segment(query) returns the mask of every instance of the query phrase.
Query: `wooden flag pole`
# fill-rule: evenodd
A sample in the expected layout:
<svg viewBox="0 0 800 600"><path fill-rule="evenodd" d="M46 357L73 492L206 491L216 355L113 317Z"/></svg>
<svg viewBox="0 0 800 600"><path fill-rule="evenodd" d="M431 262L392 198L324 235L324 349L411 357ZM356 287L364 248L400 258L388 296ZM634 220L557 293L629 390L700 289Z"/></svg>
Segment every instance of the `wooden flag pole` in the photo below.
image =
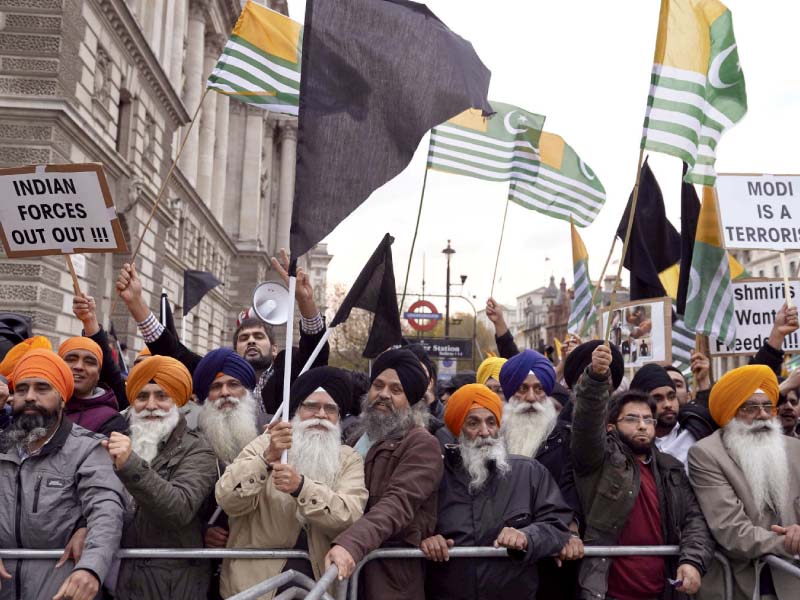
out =
<svg viewBox="0 0 800 600"><path fill-rule="evenodd" d="M406 279L404 284L403 282L403 294L400 300L400 310L403 310L403 304L406 300L406 293L408 290L408 277L411 272L411 260L414 256L414 247L417 243L417 235L419 232L419 221L422 216L422 202L425 198L425 187L428 182L428 162L426 158L425 163L425 174L422 178L422 191L419 196L419 207L417 210L417 223L414 227L414 236L411 240L411 249L408 253L408 264L406 267Z"/></svg>
<svg viewBox="0 0 800 600"><path fill-rule="evenodd" d="M493 297L493 293L496 279L496 275L501 251L508 209L511 200L507 198L502 223L495 264L493 274L491 288L490 293L490 297Z"/></svg>
<svg viewBox="0 0 800 600"><path fill-rule="evenodd" d="M695 333L695 351L709 358L709 337L701 333ZM699 390L696 375L693 371L693 377L691 395L695 399Z"/></svg>
<svg viewBox="0 0 800 600"><path fill-rule="evenodd" d="M787 308L792 308L792 303L790 290L789 277L786 261L785 251L780 251L780 259L782 274L784 285L785 300Z"/></svg>
<svg viewBox="0 0 800 600"><path fill-rule="evenodd" d="M79 297L83 297L79 282L70 254L64 254L67 266L72 278L73 288L75 295Z"/></svg>
<svg viewBox="0 0 800 600"><path fill-rule="evenodd" d="M627 228L622 250L622 257L620 261L610 300L609 316L604 338L604 345L608 344L611 330L612 316L616 301L616 296L619 285L622 270L630 239L638 199L642 165L644 157L644 147L641 147L639 156L635 183L628 220Z"/></svg>
<svg viewBox="0 0 800 600"><path fill-rule="evenodd" d="M596 297L599 290L601 290L606 271L613 253L616 243L617 237L615 232L610 249L601 273L598 283L593 292L591 299L588 313L584 318L578 331L580 335L583 333L594 306L595 306Z"/></svg>

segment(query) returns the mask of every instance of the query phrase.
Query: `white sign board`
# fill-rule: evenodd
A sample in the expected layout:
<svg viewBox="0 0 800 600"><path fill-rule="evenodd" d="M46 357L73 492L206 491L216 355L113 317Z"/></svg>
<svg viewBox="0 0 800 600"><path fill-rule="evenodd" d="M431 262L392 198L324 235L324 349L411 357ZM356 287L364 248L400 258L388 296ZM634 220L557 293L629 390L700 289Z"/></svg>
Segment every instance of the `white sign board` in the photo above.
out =
<svg viewBox="0 0 800 600"><path fill-rule="evenodd" d="M651 362L672 363L671 342L671 300L667 298L639 300L617 305L611 314L612 322L610 341L618 346L623 356L625 368L639 367ZM606 331L610 311L601 309L602 332Z"/></svg>
<svg viewBox="0 0 800 600"><path fill-rule="evenodd" d="M31 166L0 170L0 239L9 258L83 252L123 252L127 250L122 231L101 165L95 164Z"/></svg>
<svg viewBox="0 0 800 600"><path fill-rule="evenodd" d="M783 280L771 279L744 279L732 281L734 299L734 315L736 330L736 341L730 347L711 337L709 346L712 355L747 354L754 354L761 348L768 338L777 313L785 302L784 284ZM800 334L796 332L784 337L783 351L800 351ZM795 306L800 296L800 280L790 280L790 292Z"/></svg>
<svg viewBox="0 0 800 600"><path fill-rule="evenodd" d="M775 175L719 174L716 181L720 218L725 248L731 249L749 249L780 250L800 249L800 175Z"/></svg>

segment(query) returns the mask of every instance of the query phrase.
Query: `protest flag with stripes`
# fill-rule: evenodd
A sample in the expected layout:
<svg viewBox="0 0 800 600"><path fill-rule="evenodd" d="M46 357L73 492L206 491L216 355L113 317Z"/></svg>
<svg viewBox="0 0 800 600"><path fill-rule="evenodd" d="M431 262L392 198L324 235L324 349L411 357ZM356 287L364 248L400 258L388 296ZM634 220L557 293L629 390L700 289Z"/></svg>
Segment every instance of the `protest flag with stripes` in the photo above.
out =
<svg viewBox="0 0 800 600"><path fill-rule="evenodd" d="M684 375L690 374L691 354L694 350L695 346L695 334L687 328L682 318L677 315L672 324L672 350L673 366L681 370Z"/></svg>
<svg viewBox="0 0 800 600"><path fill-rule="evenodd" d="M491 181L509 181L509 199L523 206L568 221L572 217L577 225L583 227L592 223L605 201L605 190L593 172L561 137L543 131L545 117L508 104L491 102L496 114L489 119L483 118L479 111L467 111L432 130L428 158L428 168Z"/></svg>
<svg viewBox="0 0 800 600"><path fill-rule="evenodd" d="M589 276L588 263L588 255L585 245L573 223L571 223L572 252L573 258L574 280L573 288L574 294L568 324L568 332L583 337L595 323L597 316L596 307L602 300L600 295L596 296L594 307L592 303L592 297L594 293L594 287Z"/></svg>
<svg viewBox="0 0 800 600"><path fill-rule="evenodd" d="M715 179L716 147L723 132L741 119L747 110L745 82L740 66L730 10L718 0L662 0L656 48L641 147L679 157L690 166L685 181L713 186Z"/></svg>
<svg viewBox="0 0 800 600"><path fill-rule="evenodd" d="M286 16L257 4L249 0L243 9L217 63L208 79L208 88L270 111L298 115L301 69L302 26Z"/></svg>
<svg viewBox="0 0 800 600"><path fill-rule="evenodd" d="M714 189L710 187L704 187L702 204L698 220L696 237L693 252L684 319L687 328L697 333L714 337L732 346L736 338L734 315L734 303L728 254L723 247L719 224L716 200Z"/></svg>

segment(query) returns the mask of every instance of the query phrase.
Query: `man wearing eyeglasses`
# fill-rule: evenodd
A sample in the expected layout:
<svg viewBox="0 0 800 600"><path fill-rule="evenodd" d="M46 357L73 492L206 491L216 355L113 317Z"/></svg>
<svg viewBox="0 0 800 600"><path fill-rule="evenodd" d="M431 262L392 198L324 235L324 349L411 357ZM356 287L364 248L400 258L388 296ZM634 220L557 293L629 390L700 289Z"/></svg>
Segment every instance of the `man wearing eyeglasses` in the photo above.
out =
<svg viewBox="0 0 800 600"><path fill-rule="evenodd" d="M630 600L683 599L699 590L702 576L713 561L714 544L681 462L654 447L656 402L647 394L634 390L615 396L608 402L612 357L611 348L602 344L593 349L591 362L575 386L575 403L571 443L576 483L584 512L585 529L584 546L646 546L679 545L679 556L636 556L608 558L584 558L579 575L580 598L604 598L608 600Z"/></svg>
<svg viewBox="0 0 800 600"><path fill-rule="evenodd" d="M368 495L364 479L364 463L359 453L341 443L340 417L349 411L352 397L350 375L344 371L329 366L310 369L292 384L290 400L291 422L279 422L270 426L268 431L251 442L225 471L216 486L216 500L229 517L228 548L280 548L307 551L311 560L293 559L252 560L246 559L223 561L220 590L222 596L227 598L286 570L293 569L317 580L324 569L324 558L333 539L363 515ZM281 453L288 450L288 462L281 465Z"/></svg>
<svg viewBox="0 0 800 600"><path fill-rule="evenodd" d="M735 599L749 599L759 590L762 598L794 599L798 597L798 582L790 575L759 562L764 555L771 554L790 560L800 554L800 440L784 435L776 413L779 390L777 378L769 366L749 365L727 372L712 388L709 401L711 415L721 429L698 443L689 451L689 476L714 537L730 560L735 582ZM715 581L722 575L714 568L708 578Z"/></svg>

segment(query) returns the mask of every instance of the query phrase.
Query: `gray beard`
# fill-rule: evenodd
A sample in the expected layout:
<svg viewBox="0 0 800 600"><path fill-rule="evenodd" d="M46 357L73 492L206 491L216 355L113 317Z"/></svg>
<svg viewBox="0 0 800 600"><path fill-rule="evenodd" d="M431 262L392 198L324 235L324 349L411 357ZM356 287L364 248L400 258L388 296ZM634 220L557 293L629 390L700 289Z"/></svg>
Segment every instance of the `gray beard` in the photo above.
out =
<svg viewBox="0 0 800 600"><path fill-rule="evenodd" d="M58 422L60 411L47 415L39 414L29 415L22 413L15 416L11 426L5 431L0 433L0 451L6 452L12 448L16 448L18 452L23 450L27 452L29 447L50 435Z"/></svg>
<svg viewBox="0 0 800 600"><path fill-rule="evenodd" d="M475 494L483 489L491 473L490 466L494 464L495 469L501 477L506 475L512 468L507 459L507 453L503 439L499 436L494 438L476 438L472 440L467 439L463 433L459 437L460 451L462 462L470 478L469 489L470 494Z"/></svg>
<svg viewBox="0 0 800 600"><path fill-rule="evenodd" d="M340 468L341 426L324 419L308 419L303 421L296 415L292 420L292 446L288 452L288 462L294 466L297 472L312 480L333 488L336 482ZM315 425L321 425L325 427L325 431L310 428Z"/></svg>
<svg viewBox="0 0 800 600"><path fill-rule="evenodd" d="M206 400L202 406L198 421L200 429L214 451L218 459L227 464L231 464L244 448L248 444L258 436L256 421L256 403L251 392L247 389L245 394L242 398L228 397L221 397L214 401ZM217 407L229 401L236 402L236 406L222 410Z"/></svg>
<svg viewBox="0 0 800 600"><path fill-rule="evenodd" d="M131 444L133 452L148 463L152 462L159 453L159 445L169 437L179 422L180 414L178 407L174 405L169 411L155 410L152 414L164 417L157 421L148 421L143 418L152 412L145 409L138 413L133 409L130 413Z"/></svg>
<svg viewBox="0 0 800 600"><path fill-rule="evenodd" d="M539 448L552 431L555 426L558 415L552 398L548 398L542 402L532 403L512 399L504 405L503 419L501 430L505 438L509 453L529 457L534 457Z"/></svg>
<svg viewBox="0 0 800 600"><path fill-rule="evenodd" d="M760 515L769 508L778 516L779 522L785 511L788 496L789 468L783 433L779 421L775 418L768 421L756 421L748 425L734 418L725 426L722 439L725 447L732 458L740 468L756 503Z"/></svg>
<svg viewBox="0 0 800 600"><path fill-rule="evenodd" d="M362 407L361 419L366 433L370 441L374 444L393 437L403 437L414 425L425 426L430 416L427 406L424 402L419 402L409 408L397 409L389 400L387 404L391 412L384 413L369 405L369 399L365 397Z"/></svg>

